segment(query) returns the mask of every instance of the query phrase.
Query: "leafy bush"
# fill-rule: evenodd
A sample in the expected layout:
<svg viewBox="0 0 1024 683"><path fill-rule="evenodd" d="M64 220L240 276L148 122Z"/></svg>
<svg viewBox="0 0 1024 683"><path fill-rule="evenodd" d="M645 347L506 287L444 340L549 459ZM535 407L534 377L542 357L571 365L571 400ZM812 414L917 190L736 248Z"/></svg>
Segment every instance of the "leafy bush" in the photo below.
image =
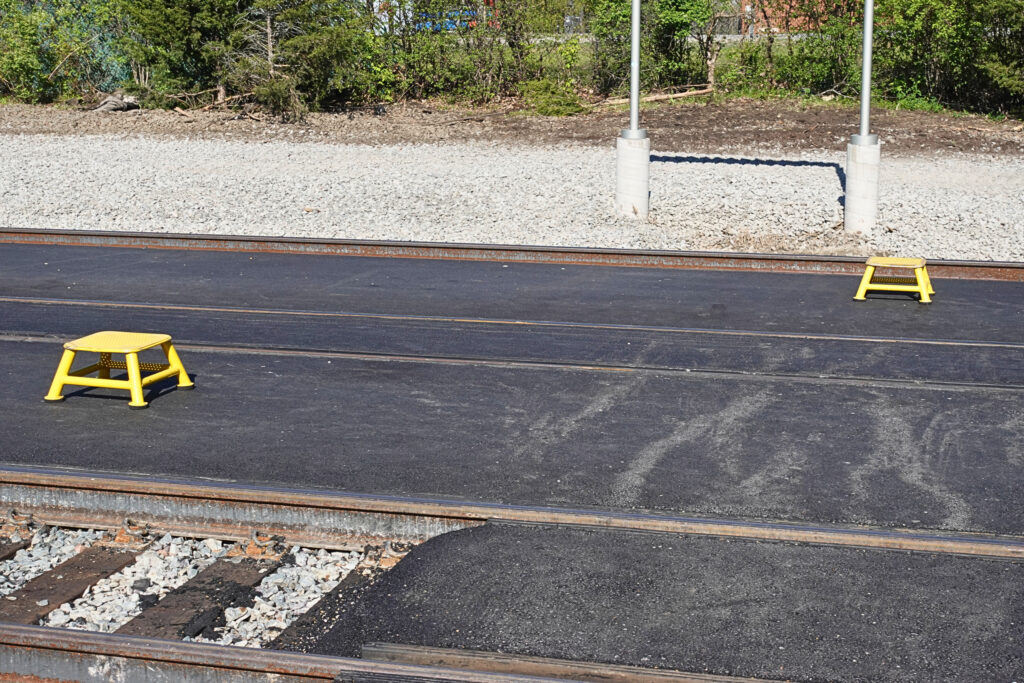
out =
<svg viewBox="0 0 1024 683"><path fill-rule="evenodd" d="M987 0L976 8L979 22L985 29L985 39L977 65L989 84L985 105L986 109L1016 110L1020 114L1024 114L1024 0Z"/></svg>
<svg viewBox="0 0 1024 683"><path fill-rule="evenodd" d="M0 91L27 102L49 102L65 97L116 88L128 75L127 62L115 45L121 28L115 0L51 0L45 3L19 0L0 0Z"/></svg>
<svg viewBox="0 0 1024 683"><path fill-rule="evenodd" d="M286 118L347 105L433 97L478 102L525 93L544 110L567 111L579 105L577 92L617 93L627 88L630 70L630 0L390 0L386 3L363 0L0 0L0 95L39 103L126 86L141 94L145 105L163 106L253 101ZM714 32L722 17L737 17L735 0L642 0L641 88L661 89L713 80L735 92L858 93L863 0L760 0L755 4L762 27L760 38L729 47L721 65L716 62L722 44ZM903 106L930 109L947 106L991 112L1024 112L1024 0L876 0L874 94ZM566 32L586 30L591 40Z"/></svg>
<svg viewBox="0 0 1024 683"><path fill-rule="evenodd" d="M568 116L586 111L577 94L570 89L550 79L541 79L522 83L522 94L527 105L543 116Z"/></svg>
<svg viewBox="0 0 1024 683"><path fill-rule="evenodd" d="M933 110L943 106L988 111L1024 105L1024 0L878 0L874 28L873 77L874 94L906 106ZM769 68L775 80L785 89L815 92L833 90L852 95L859 90L863 20L863 4L849 0L825 0L817 4L794 0L766 0L775 11L776 22L799 36L786 38L783 53L772 49L773 40L767 40Z"/></svg>
<svg viewBox="0 0 1024 683"><path fill-rule="evenodd" d="M729 0L646 0L641 6L641 79L644 88L663 88L709 81L720 46L714 34L716 17L733 5ZM597 0L591 24L595 39L595 84L600 93L618 92L627 87L630 71L631 27L631 0Z"/></svg>
<svg viewBox="0 0 1024 683"><path fill-rule="evenodd" d="M121 0L121 6L130 26L120 45L124 53L135 66L136 84L143 88L151 88L162 94L200 91L224 86L233 61L232 56L242 48L243 36L237 25L252 3L232 0Z"/></svg>

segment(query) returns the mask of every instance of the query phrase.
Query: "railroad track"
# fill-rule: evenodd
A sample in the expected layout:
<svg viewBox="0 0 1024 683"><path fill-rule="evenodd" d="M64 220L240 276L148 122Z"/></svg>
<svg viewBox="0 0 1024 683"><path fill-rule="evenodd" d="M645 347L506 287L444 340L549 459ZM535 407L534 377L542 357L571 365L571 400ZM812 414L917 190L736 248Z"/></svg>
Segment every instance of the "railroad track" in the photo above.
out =
<svg viewBox="0 0 1024 683"><path fill-rule="evenodd" d="M1003 560L1024 559L1024 537L685 516L362 494L68 470L10 466L0 468L0 510L8 511L0 538L0 565L32 550L32 543L46 533L73 540L73 552L0 596L0 682L46 673L42 680L183 680L187 681L324 680L468 681L563 680L737 681L742 679L486 653L366 643L361 658L327 657L288 651L290 637L317 628L330 605L395 567L409 550L440 535L493 523L638 532L676 537L702 537ZM549 264L860 275L864 260L856 258L394 243L0 229L0 243L251 252ZM580 332L656 334L676 339L741 337L774 344L807 342L848 345L850 358L880 345L924 348L931 354L985 351L997 359L1019 357L1021 343L1001 342L671 327L340 312L2 296L0 306L103 309L162 315L248 316L255 320L293 318L297 327L316 319L361 319L369 326L463 325L484 330L515 327L550 328L564 335ZM334 567L298 612L256 638L263 647L230 647L194 639L218 640L239 617L266 601L265 582L289 573L300 583L313 556ZM139 574L141 558L176 556L171 546L204 556L178 584L159 587L135 578L130 610L94 604L92 608L122 615L107 622L108 632L72 630L76 603L104 592L98 587ZM1023 282L1024 264L942 261L929 263L933 277ZM586 359L453 357L325 350L315 352L378 359L411 359L430 362L598 366ZM312 354L312 350L228 342L192 345L193 350L222 353ZM962 380L925 377L931 384L966 384L1016 392L1019 382L985 382L968 375ZM628 357L620 364L605 362L603 370L684 369L641 364ZM53 341L58 331L43 330L34 336L3 335L2 340ZM919 384L921 376L897 380ZM838 379L859 382L856 373ZM75 530L97 530L87 538ZM898 381L872 376L871 382Z"/></svg>
<svg viewBox="0 0 1024 683"><path fill-rule="evenodd" d="M607 249L512 245L492 245L299 238L191 235L187 234L0 228L0 243L221 251L473 261L652 268L666 268L861 275L865 260L861 257L748 253ZM1024 263L957 260L931 260L928 266L933 277L1019 281L1024 281Z"/></svg>
<svg viewBox="0 0 1024 683"><path fill-rule="evenodd" d="M182 639L216 638L226 622L253 606L258 585L294 560L295 547L347 551L348 573L321 592L326 601L340 599L398 563L410 548L437 535L491 521L750 539L763 541L910 551L923 553L1009 559L1024 559L1024 537L927 533L865 528L689 518L675 516L482 504L216 484L198 481L140 479L106 474L7 467L0 470L0 505L11 511L0 534L0 561L10 561L42 527L106 530L103 539L79 544L78 552L7 593L0 602L0 676L49 672L47 680L136 680L142 670L159 670L168 679L196 681L260 680L392 680L504 681L528 675L561 680L737 681L742 679L501 655L370 643L363 647L363 659L334 658L281 651L311 629L322 628L317 604L308 605L297 619L264 637L264 649L234 648ZM132 609L104 633L54 629L68 623L80 596L138 564L142 555L166 554L170 544L213 544L219 551L207 557L202 569L184 583L166 588L158 601L151 585L138 586ZM99 661L104 665L102 677L94 675ZM121 677L101 678L115 669Z"/></svg>

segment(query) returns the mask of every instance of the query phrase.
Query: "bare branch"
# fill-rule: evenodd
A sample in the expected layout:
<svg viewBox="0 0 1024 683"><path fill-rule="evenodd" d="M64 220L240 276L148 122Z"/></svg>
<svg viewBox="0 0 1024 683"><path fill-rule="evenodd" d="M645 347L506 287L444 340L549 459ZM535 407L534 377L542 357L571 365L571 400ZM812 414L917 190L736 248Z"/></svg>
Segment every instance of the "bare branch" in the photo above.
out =
<svg viewBox="0 0 1024 683"><path fill-rule="evenodd" d="M702 89L675 93L666 93L642 97L639 101L645 103L671 100L694 96L712 94L714 89L710 86ZM614 105L629 104L629 98L618 98L606 100L600 103L596 106Z"/></svg>
<svg viewBox="0 0 1024 683"><path fill-rule="evenodd" d="M53 77L69 58L78 52L82 48L77 48L67 54L54 68L46 78L47 82L52 82Z"/></svg>

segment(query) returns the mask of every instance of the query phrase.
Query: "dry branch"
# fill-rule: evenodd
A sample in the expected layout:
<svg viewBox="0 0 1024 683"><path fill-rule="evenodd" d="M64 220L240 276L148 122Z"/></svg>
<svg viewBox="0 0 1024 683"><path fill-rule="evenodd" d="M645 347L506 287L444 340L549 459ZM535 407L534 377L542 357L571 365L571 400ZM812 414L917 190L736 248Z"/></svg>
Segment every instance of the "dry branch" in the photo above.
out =
<svg viewBox="0 0 1024 683"><path fill-rule="evenodd" d="M647 96L640 98L640 103L663 101L693 96L705 95L713 93L713 87L708 87L701 89L688 91L677 93L667 93ZM617 98L603 101L597 106L628 104L631 100L628 98Z"/></svg>
<svg viewBox="0 0 1024 683"><path fill-rule="evenodd" d="M208 111L217 106L223 105L229 102L251 96L255 93L251 92L248 92L224 98L223 100L199 108L198 111Z"/></svg>
<svg viewBox="0 0 1024 683"><path fill-rule="evenodd" d="M212 88L192 93L187 93L185 92L175 94L170 97L181 98L196 97L202 95L211 93L216 92L219 88Z"/></svg>
<svg viewBox="0 0 1024 683"><path fill-rule="evenodd" d="M71 56L78 52L78 48L68 53L57 65L50 73L46 78L47 82L52 82L53 77L57 72Z"/></svg>

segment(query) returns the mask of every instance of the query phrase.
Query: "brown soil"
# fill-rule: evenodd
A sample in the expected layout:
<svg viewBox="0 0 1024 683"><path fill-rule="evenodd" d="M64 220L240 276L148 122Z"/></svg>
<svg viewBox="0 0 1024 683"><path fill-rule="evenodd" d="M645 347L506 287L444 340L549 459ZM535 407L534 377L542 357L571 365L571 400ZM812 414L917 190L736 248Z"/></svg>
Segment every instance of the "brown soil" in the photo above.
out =
<svg viewBox="0 0 1024 683"><path fill-rule="evenodd" d="M563 143L610 146L629 118L623 107L599 110L584 115L564 118L539 117L506 110L483 109L465 110L424 103L360 109L334 114L312 114L298 124L282 124L267 116L240 114L227 111L182 113L158 110L105 113L64 108L17 105L0 106L0 134L116 134L269 141L273 140L378 144L397 144L474 141L545 145ZM857 132L858 110L830 103L806 104L793 101L769 101L734 99L707 103L689 101L655 106L642 111L642 125L649 129L654 151L698 154L768 152L785 156L810 151L843 151L851 133ZM995 121L980 117L876 109L872 116L872 129L884 142L885 154L920 155L951 152L1024 155L1024 123L1015 120Z"/></svg>

